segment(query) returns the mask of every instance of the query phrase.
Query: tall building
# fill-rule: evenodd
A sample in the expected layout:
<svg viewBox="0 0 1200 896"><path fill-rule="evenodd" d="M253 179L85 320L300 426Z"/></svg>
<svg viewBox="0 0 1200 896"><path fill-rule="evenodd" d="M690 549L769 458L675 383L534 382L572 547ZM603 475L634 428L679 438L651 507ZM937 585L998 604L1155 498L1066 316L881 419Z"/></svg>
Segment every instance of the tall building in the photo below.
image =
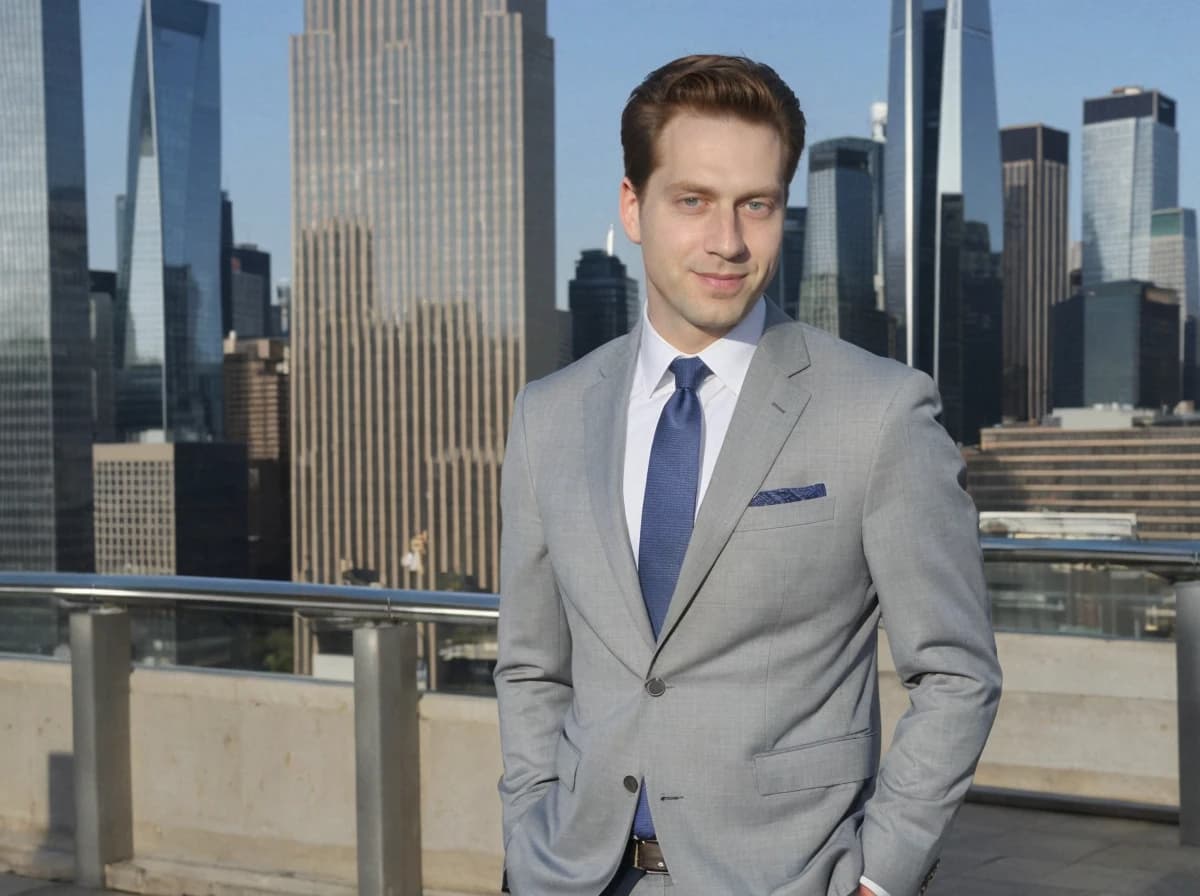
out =
<svg viewBox="0 0 1200 896"><path fill-rule="evenodd" d="M241 445L215 443L121 444L94 445L96 572L103 574L236 577L246 576L246 449Z"/></svg>
<svg viewBox="0 0 1200 896"><path fill-rule="evenodd" d="M126 192L118 207L117 364L118 428L126 440L151 441L207 440L219 437L221 424L221 176L219 6L201 0L144 0L138 35L131 91Z"/></svg>
<svg viewBox="0 0 1200 896"><path fill-rule="evenodd" d="M288 338L290 331L291 283L289 279L280 279L275 285L275 299L270 308L269 327L269 337L274 338Z"/></svg>
<svg viewBox="0 0 1200 896"><path fill-rule="evenodd" d="M116 275L114 271L90 270L89 275L90 287L89 306L91 361L92 442L112 442L116 440L115 417L115 384L113 311L116 293Z"/></svg>
<svg viewBox="0 0 1200 896"><path fill-rule="evenodd" d="M943 396L945 425L953 438L973 442L981 428L1001 418L1001 309L1000 260L1003 236L1001 172L989 0L893 0L890 36L887 137L885 160L885 283L887 312L895 319L898 357L933 376Z"/></svg>
<svg viewBox="0 0 1200 896"><path fill-rule="evenodd" d="M288 379L289 351L287 341L282 339L243 339L232 333L226 340L223 378L224 388L225 436L229 442L245 445L248 465L247 498L248 575L252 578L288 580L291 574L290 503L290 431L288 405L289 391Z"/></svg>
<svg viewBox="0 0 1200 896"><path fill-rule="evenodd" d="M232 270L231 256L234 246L233 209L231 200L226 192L222 190L221 199L220 269L221 317L221 335L228 334L233 327Z"/></svg>
<svg viewBox="0 0 1200 896"><path fill-rule="evenodd" d="M1115 89L1109 96L1084 101L1082 192L1083 225L1082 283L1085 288L1107 281L1151 279L1151 221L1153 210L1178 207L1179 150L1175 101L1156 90L1131 87Z"/></svg>
<svg viewBox="0 0 1200 896"><path fill-rule="evenodd" d="M497 588L499 555L499 475L513 397L527 380L555 369L557 358L554 261L554 137L553 43L546 31L546 0L450 0L438 6L382 0L305 0L305 32L291 39L294 302L291 318L293 441L293 573L298 581L340 582L345 570L367 570L386 586L436 587L440 583ZM420 563L401 563L421 533L426 553Z"/></svg>
<svg viewBox="0 0 1200 896"><path fill-rule="evenodd" d="M575 276L568 284L568 291L572 332L572 359L578 360L599 346L630 331L637 321L640 311L637 280L627 276L626 267L611 251L596 249L585 249L577 262Z"/></svg>
<svg viewBox="0 0 1200 896"><path fill-rule="evenodd" d="M1183 309L1188 316L1200 317L1200 257L1198 251L1196 211L1192 209L1168 208L1154 211L1151 216L1150 279L1158 286L1174 290L1178 293Z"/></svg>
<svg viewBox="0 0 1200 896"><path fill-rule="evenodd" d="M1006 128L1001 131L1004 197L1003 311L1004 417L1010 420L1039 420L1050 408L1050 306L1069 297L1068 224L1068 133L1039 124Z"/></svg>
<svg viewBox="0 0 1200 896"><path fill-rule="evenodd" d="M1172 408L1180 398L1182 324L1176 292L1142 281L1115 281L1097 285L1053 306L1053 401L1055 408L1088 407L1099 404L1115 404L1149 409Z"/></svg>
<svg viewBox="0 0 1200 896"><path fill-rule="evenodd" d="M1200 327L1200 256L1198 252L1196 214L1193 209L1170 208L1153 211L1151 219L1150 279L1158 286L1176 291L1179 298L1183 325L1181 397L1195 403L1200 397L1200 346L1198 342Z"/></svg>
<svg viewBox="0 0 1200 896"><path fill-rule="evenodd" d="M229 251L230 272L231 328L225 333L236 332L239 338L255 339L268 337L271 320L271 293L272 289L270 255L251 243L239 243Z"/></svg>
<svg viewBox="0 0 1200 896"><path fill-rule="evenodd" d="M89 304L79 0L8 0L0 9L0 216L0 432L0 570L92 571L92 516Z"/></svg>
<svg viewBox="0 0 1200 896"><path fill-rule="evenodd" d="M804 253L807 213L807 208L790 206L785 209L782 241L777 271L764 291L765 296L793 318L799 318L800 287L803 275Z"/></svg>
<svg viewBox="0 0 1200 896"><path fill-rule="evenodd" d="M798 318L879 354L887 354L887 316L875 307L876 238L881 214L882 143L872 139L845 137L818 142L810 148L808 158L808 204Z"/></svg>

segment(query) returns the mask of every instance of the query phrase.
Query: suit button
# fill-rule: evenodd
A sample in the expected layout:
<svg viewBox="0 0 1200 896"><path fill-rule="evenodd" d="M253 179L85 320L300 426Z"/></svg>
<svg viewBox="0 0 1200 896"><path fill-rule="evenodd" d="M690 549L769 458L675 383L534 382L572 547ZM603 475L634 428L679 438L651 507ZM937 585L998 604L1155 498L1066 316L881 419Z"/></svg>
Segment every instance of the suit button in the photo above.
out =
<svg viewBox="0 0 1200 896"><path fill-rule="evenodd" d="M666 691L666 685L661 679L653 678L648 681L645 686L647 693L654 697L662 696Z"/></svg>
<svg viewBox="0 0 1200 896"><path fill-rule="evenodd" d="M625 776L623 783L626 790L631 793L637 793L639 789L639 784L638 779L633 776Z"/></svg>

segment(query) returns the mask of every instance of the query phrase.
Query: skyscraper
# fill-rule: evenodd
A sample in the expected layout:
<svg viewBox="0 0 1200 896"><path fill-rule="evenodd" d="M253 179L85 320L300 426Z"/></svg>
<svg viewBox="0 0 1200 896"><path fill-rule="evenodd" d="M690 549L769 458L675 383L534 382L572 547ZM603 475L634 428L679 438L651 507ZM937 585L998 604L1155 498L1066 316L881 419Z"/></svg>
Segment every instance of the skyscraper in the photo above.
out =
<svg viewBox="0 0 1200 896"><path fill-rule="evenodd" d="M272 280L270 254L260 250L255 244L240 243L229 249L230 279L230 331L236 332L239 338L254 339L269 337Z"/></svg>
<svg viewBox="0 0 1200 896"><path fill-rule="evenodd" d="M288 345L285 339L259 339L243 340L232 334L225 340L224 387L225 437L232 443L245 445L248 465L247 495L248 513L248 574L252 578L289 580L291 572L290 537L290 470L288 394Z"/></svg>
<svg viewBox="0 0 1200 896"><path fill-rule="evenodd" d="M886 306L897 325L897 353L902 360L934 376L943 397L945 425L953 438L973 443L981 426L999 421L1001 414L1001 306L1000 263L1003 229L1000 153L989 0L893 0L890 36L888 118L885 163Z"/></svg>
<svg viewBox="0 0 1200 896"><path fill-rule="evenodd" d="M345 569L370 570L383 585L496 587L499 561L499 474L513 397L526 380L554 369L557 359L554 262L553 42L546 33L546 0L450 0L438 5L387 0L305 0L305 33L293 37L291 51L294 250L291 327L293 436L293 574L297 580L339 582ZM423 562L401 565L413 539L427 531Z"/></svg>
<svg viewBox="0 0 1200 896"><path fill-rule="evenodd" d="M0 470L0 569L87 571L92 570L91 375L80 28L78 0L11 0L0 5L0 210Z"/></svg>
<svg viewBox="0 0 1200 896"><path fill-rule="evenodd" d="M91 398L93 427L92 442L112 442L116 440L115 419L115 384L113 312L116 292L116 275L114 271L103 271L91 270L89 274L90 284L89 302L90 306L91 386Z"/></svg>
<svg viewBox="0 0 1200 896"><path fill-rule="evenodd" d="M879 186L882 178L882 143L871 139L846 137L819 142L810 147L808 161L808 205L802 280L800 286L799 319L877 353L887 354L887 317L876 309L875 278L877 221L881 214Z"/></svg>
<svg viewBox="0 0 1200 896"><path fill-rule="evenodd" d="M806 207L789 207L785 209L782 241L778 267L774 276L764 291L767 298L774 302L791 317L797 318L799 313L800 287L803 278L804 250L807 215Z"/></svg>
<svg viewBox="0 0 1200 896"><path fill-rule="evenodd" d="M1055 407L1086 407L1097 404L1114 404L1153 409L1170 408L1179 400L1181 367L1180 347L1182 330L1177 293L1143 281L1111 281L1090 288L1054 306L1053 382Z"/></svg>
<svg viewBox="0 0 1200 896"><path fill-rule="evenodd" d="M1151 225L1150 278L1157 286L1175 290L1187 315L1200 318L1200 256L1198 250L1196 213L1194 209L1178 208L1164 208L1152 212Z"/></svg>
<svg viewBox="0 0 1200 896"><path fill-rule="evenodd" d="M1041 419L1050 409L1050 306L1069 297L1067 245L1068 223L1068 134L1040 124L1006 128L1001 133L1005 211L1003 270L1004 292L1003 327L1004 370L1004 416L1011 420Z"/></svg>
<svg viewBox="0 0 1200 896"><path fill-rule="evenodd" d="M1175 128L1176 102L1157 91L1130 87L1114 89L1112 95L1084 101L1082 192L1083 226L1082 282L1085 288L1104 282L1131 279L1150 280L1151 217L1154 210L1178 207L1178 134Z"/></svg>
<svg viewBox="0 0 1200 896"><path fill-rule="evenodd" d="M1200 325L1200 257L1198 253L1196 215L1193 209L1170 208L1157 210L1152 213L1151 228L1151 279L1158 286L1174 290L1178 294L1183 321L1182 370L1182 399L1194 401L1200 398L1200 346L1197 342Z"/></svg>
<svg viewBox="0 0 1200 896"><path fill-rule="evenodd" d="M219 438L222 364L220 243L222 216L219 35L219 7L203 0L144 0L138 35L131 91L126 194L118 205L117 388L117 426L126 439L144 441L186 441Z"/></svg>
<svg viewBox="0 0 1200 896"><path fill-rule="evenodd" d="M572 334L572 359L577 360L601 345L630 331L638 319L640 312L637 281L627 276L625 265L609 251L597 249L583 250L577 263L575 276L568 285Z"/></svg>

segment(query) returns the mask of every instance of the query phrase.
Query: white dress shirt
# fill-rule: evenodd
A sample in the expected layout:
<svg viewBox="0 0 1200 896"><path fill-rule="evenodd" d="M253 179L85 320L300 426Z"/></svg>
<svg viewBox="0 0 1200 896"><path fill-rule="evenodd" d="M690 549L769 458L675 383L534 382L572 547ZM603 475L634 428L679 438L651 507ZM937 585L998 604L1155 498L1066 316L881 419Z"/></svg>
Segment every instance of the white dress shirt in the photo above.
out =
<svg viewBox="0 0 1200 896"><path fill-rule="evenodd" d="M641 336L629 399L623 475L623 496L627 526L635 562L639 559L641 523L647 474L654 435L664 406L675 390L675 379L668 366L678 357L694 357L679 352L653 328L644 306ZM744 319L727 334L704 349L698 355L712 373L697 390L703 412L700 478L696 503L697 511L703 499L730 423L738 397L765 324L766 312L765 300L761 297ZM864 877L860 882L879 896L889 896L886 890Z"/></svg>

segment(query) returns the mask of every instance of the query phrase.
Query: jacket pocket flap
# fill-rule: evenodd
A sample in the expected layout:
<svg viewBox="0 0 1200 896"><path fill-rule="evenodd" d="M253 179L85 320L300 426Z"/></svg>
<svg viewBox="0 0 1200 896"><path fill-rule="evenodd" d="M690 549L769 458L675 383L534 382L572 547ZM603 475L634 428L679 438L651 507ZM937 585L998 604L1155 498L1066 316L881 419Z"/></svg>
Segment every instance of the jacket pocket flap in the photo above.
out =
<svg viewBox="0 0 1200 896"><path fill-rule="evenodd" d="M875 773L877 760L877 740L875 731L866 730L849 735L759 754L754 757L756 783L760 794L765 795L829 786L865 780Z"/></svg>
<svg viewBox="0 0 1200 896"><path fill-rule="evenodd" d="M560 782L570 791L574 790L577 771L581 756L580 752L565 736L560 736L556 751L555 762L556 772Z"/></svg>

